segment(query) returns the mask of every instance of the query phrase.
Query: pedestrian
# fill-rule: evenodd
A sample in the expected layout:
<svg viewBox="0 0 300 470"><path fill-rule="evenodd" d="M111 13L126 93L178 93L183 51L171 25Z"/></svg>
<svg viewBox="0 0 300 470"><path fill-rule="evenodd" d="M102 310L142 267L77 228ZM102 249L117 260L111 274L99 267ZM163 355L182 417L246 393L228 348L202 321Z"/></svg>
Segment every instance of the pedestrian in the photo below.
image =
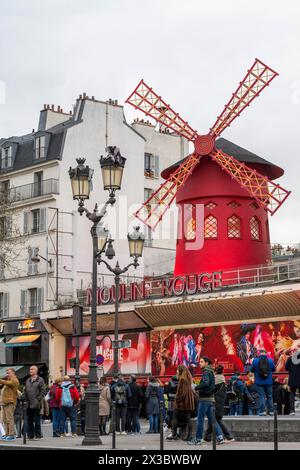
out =
<svg viewBox="0 0 300 470"><path fill-rule="evenodd" d="M109 418L110 413L111 401L111 393L110 388L107 382L106 377L101 377L100 380L99 388L100 392L99 399L99 423L100 435L107 435L106 429L106 425Z"/></svg>
<svg viewBox="0 0 300 470"><path fill-rule="evenodd" d="M289 385L288 384L289 378L287 377L283 379L283 383L281 386L281 392L282 410L282 414L286 415L290 415L290 413L294 413L291 410L291 389Z"/></svg>
<svg viewBox="0 0 300 470"><path fill-rule="evenodd" d="M160 390L160 385L157 379L151 376L150 375L147 388L145 393L146 405L146 411L149 421L149 429L146 433L148 434L153 433L157 433L158 431L159 404Z"/></svg>
<svg viewBox="0 0 300 470"><path fill-rule="evenodd" d="M143 397L142 391L140 386L136 382L136 376L131 374L129 385L131 392L131 396L128 400L127 411L127 432L134 434L138 432L138 421L140 405L142 401Z"/></svg>
<svg viewBox="0 0 300 470"><path fill-rule="evenodd" d="M78 410L80 414L80 419L81 431L84 436L85 433L85 427L86 411L86 407L85 390L84 386L80 386L80 397L79 408Z"/></svg>
<svg viewBox="0 0 300 470"><path fill-rule="evenodd" d="M239 374L234 374L229 381L227 392L227 397L229 401L229 415L234 416L239 415L243 415L243 412L245 400L245 385L242 379L237 375Z"/></svg>
<svg viewBox="0 0 300 470"><path fill-rule="evenodd" d="M22 437L23 415L22 396L21 390L17 390L17 400L16 407L14 413L14 422L17 436L15 437L20 438Z"/></svg>
<svg viewBox="0 0 300 470"><path fill-rule="evenodd" d="M24 392L25 401L27 402L27 416L28 438L29 440L40 439L42 438L41 425L41 418L40 413L42 406L42 402L46 394L46 390L45 383L42 377L38 376L38 369L35 365L31 366L29 371L30 375L26 382Z"/></svg>
<svg viewBox="0 0 300 470"><path fill-rule="evenodd" d="M5 434L0 438L3 440L15 440L14 417L14 412L16 407L17 401L17 395L19 383L13 368L7 368L6 375L5 379L0 379L0 384L4 386L2 392L1 403L2 401L2 417Z"/></svg>
<svg viewBox="0 0 300 470"><path fill-rule="evenodd" d="M62 382L62 378L61 377L57 378L56 378L49 390L49 405L52 415L52 425L53 437L56 438L60 437L60 427L61 415L60 400L57 399L57 391L60 386Z"/></svg>
<svg viewBox="0 0 300 470"><path fill-rule="evenodd" d="M215 388L214 392L215 402L215 412L216 420L219 425L221 429L226 442L231 442L235 441L230 431L225 424L223 420L223 417L225 413L225 404L227 392L225 375L223 375L224 367L221 365L217 365L215 371ZM206 431L204 440L210 442L212 434L212 427L213 426L209 425Z"/></svg>
<svg viewBox="0 0 300 470"><path fill-rule="evenodd" d="M79 400L79 393L77 389L71 381L69 376L66 375L58 388L56 392L56 398L59 404L61 410L60 419L60 433L61 437L67 437L65 430L66 419L69 418L71 425L71 437L77 437L76 430L76 420L77 410L76 406Z"/></svg>
<svg viewBox="0 0 300 470"><path fill-rule="evenodd" d="M254 359L251 368L251 372L254 372L255 378L255 383L257 387L259 393L260 399L260 403L259 416L266 416L266 398L267 400L267 410L270 415L274 415L274 411L272 389L272 374L275 370L275 366L274 361L270 358L268 358L265 349L260 349L259 357Z"/></svg>
<svg viewBox="0 0 300 470"><path fill-rule="evenodd" d="M215 378L211 360L208 357L202 356L199 363L202 373L200 382L195 389L199 394L199 399L197 421L196 437L187 443L191 445L201 445L206 442L203 439L204 423L205 415L208 419L208 426L212 426L215 425L215 431L217 439L217 444L221 444L225 443L221 428L215 418L215 409L214 411L215 401L214 395L215 389Z"/></svg>
<svg viewBox="0 0 300 470"><path fill-rule="evenodd" d="M111 387L111 394L112 400L114 400L116 404L116 431L121 435L126 435L127 433L125 429L126 425L127 407L128 400L131 396L131 391L128 384L126 384L121 373L115 379L114 383Z"/></svg>
<svg viewBox="0 0 300 470"><path fill-rule="evenodd" d="M187 434L184 440L189 441L191 438L192 429L191 422L191 413L195 410L196 402L195 397L195 393L192 387L193 379L191 374L189 370L183 365L179 365L177 371L178 384L174 400L174 407L172 429L172 434L166 438L172 440L177 440L177 429L180 422L182 423L187 430Z"/></svg>
<svg viewBox="0 0 300 470"><path fill-rule="evenodd" d="M295 399L296 391L300 392L300 351L298 350L290 356L287 360L285 367L289 374L288 379L288 385L290 388L290 415L295 415Z"/></svg>
<svg viewBox="0 0 300 470"><path fill-rule="evenodd" d="M257 415L260 407L260 398L258 390L256 384L254 383L255 377L254 379L254 374L250 372L248 372L247 377L245 384L245 393L248 412L248 415Z"/></svg>
<svg viewBox="0 0 300 470"><path fill-rule="evenodd" d="M274 407L276 403L277 409L278 416L282 414L282 407L283 409L282 402L281 385L278 378L276 376L272 378L272 393L273 401L273 405Z"/></svg>
<svg viewBox="0 0 300 470"><path fill-rule="evenodd" d="M168 428L172 429L172 425L174 412L174 403L178 385L178 380L177 375L174 375L169 382L166 389L167 399L168 397L168 403L167 414L168 418L167 420Z"/></svg>

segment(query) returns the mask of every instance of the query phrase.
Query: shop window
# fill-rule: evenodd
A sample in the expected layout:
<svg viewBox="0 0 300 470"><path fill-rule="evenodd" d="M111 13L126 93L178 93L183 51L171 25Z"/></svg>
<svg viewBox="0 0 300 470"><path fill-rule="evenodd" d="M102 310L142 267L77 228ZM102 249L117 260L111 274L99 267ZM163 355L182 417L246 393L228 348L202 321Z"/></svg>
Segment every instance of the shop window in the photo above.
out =
<svg viewBox="0 0 300 470"><path fill-rule="evenodd" d="M260 223L257 217L252 217L250 220L250 227L251 239L259 241L261 237L260 236Z"/></svg>
<svg viewBox="0 0 300 470"><path fill-rule="evenodd" d="M232 215L232 216L228 218L227 225L227 230L228 238L234 239L238 239L241 238L241 221L239 217L235 215Z"/></svg>
<svg viewBox="0 0 300 470"><path fill-rule="evenodd" d="M204 233L205 239L214 239L218 237L218 226L216 217L209 215L209 216L205 218L204 225Z"/></svg>

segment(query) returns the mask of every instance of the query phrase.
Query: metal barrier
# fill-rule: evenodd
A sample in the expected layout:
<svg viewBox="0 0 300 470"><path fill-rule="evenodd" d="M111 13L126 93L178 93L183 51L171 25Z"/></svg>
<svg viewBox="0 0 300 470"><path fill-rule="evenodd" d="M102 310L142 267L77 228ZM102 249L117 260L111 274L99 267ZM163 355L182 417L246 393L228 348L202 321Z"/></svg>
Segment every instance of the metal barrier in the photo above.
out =
<svg viewBox="0 0 300 470"><path fill-rule="evenodd" d="M215 404L213 401L212 408L212 418L213 416L212 423L212 450L216 450L216 423L215 408Z"/></svg>
<svg viewBox="0 0 300 470"><path fill-rule="evenodd" d="M278 450L278 418L277 403L274 403L274 450Z"/></svg>
<svg viewBox="0 0 300 470"><path fill-rule="evenodd" d="M24 398L21 399L22 408L23 426L23 444L26 445L27 429L27 415L26 402ZM21 431L22 433L22 428Z"/></svg>
<svg viewBox="0 0 300 470"><path fill-rule="evenodd" d="M161 400L159 404L159 408L160 414L159 412L160 426L160 449L161 451L164 450L164 426L163 428L164 422L164 402L162 401Z"/></svg>
<svg viewBox="0 0 300 470"><path fill-rule="evenodd" d="M114 399L112 402L111 416L112 424L112 449L116 449L116 403Z"/></svg>

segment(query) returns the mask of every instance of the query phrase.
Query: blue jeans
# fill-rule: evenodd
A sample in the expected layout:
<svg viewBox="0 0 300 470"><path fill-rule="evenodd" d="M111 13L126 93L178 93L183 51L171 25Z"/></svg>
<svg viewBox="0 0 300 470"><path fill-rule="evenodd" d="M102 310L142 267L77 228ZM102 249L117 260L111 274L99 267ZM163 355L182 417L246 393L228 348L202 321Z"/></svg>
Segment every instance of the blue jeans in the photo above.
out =
<svg viewBox="0 0 300 470"><path fill-rule="evenodd" d="M229 411L230 416L241 415L243 415L243 402L239 401L241 402L231 403L230 404L230 413Z"/></svg>
<svg viewBox="0 0 300 470"><path fill-rule="evenodd" d="M213 402L203 400L199 400L198 413L197 418L197 422L196 439L200 441L203 437L204 425L204 420L206 415L208 419L208 426L215 424L215 430L217 439L219 440L223 439L222 431L219 425L216 421L213 410Z"/></svg>
<svg viewBox="0 0 300 470"><path fill-rule="evenodd" d="M53 431L53 435L58 432L59 432L60 428L60 420L61 412L60 408L53 408L51 409L52 415L52 419L53 417L52 423Z"/></svg>
<svg viewBox="0 0 300 470"><path fill-rule="evenodd" d="M152 414L154 415L149 415L149 427L150 425L149 431L152 432L158 432L158 415L156 414Z"/></svg>
<svg viewBox="0 0 300 470"><path fill-rule="evenodd" d="M71 425L71 431L73 434L76 433L76 408L74 407L62 407L61 410L60 428L60 432L62 435L65 431L65 425L67 417L71 418L70 419Z"/></svg>
<svg viewBox="0 0 300 470"><path fill-rule="evenodd" d="M274 412L273 400L272 385L258 385L256 384L259 395L260 404L259 413L262 413L266 411L266 397L267 399L267 404L268 412Z"/></svg>

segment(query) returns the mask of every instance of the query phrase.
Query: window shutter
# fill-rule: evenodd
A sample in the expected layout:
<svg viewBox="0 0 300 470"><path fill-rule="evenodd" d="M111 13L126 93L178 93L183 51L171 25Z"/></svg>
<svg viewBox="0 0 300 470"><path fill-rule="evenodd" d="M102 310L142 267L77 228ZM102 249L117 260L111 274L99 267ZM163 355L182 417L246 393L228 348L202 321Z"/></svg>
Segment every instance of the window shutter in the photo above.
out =
<svg viewBox="0 0 300 470"><path fill-rule="evenodd" d="M4 317L8 317L9 315L9 295L8 293L4 293L3 296L4 300L3 301L3 315Z"/></svg>
<svg viewBox="0 0 300 470"><path fill-rule="evenodd" d="M6 219L6 236L11 237L12 235L12 229L13 223L12 216L7 216Z"/></svg>
<svg viewBox="0 0 300 470"><path fill-rule="evenodd" d="M36 262L31 261L32 265L32 270L31 274L37 274L38 272L38 263ZM32 249L32 256L36 257L37 255L38 257L39 252L39 248L37 247L36 247Z"/></svg>
<svg viewBox="0 0 300 470"><path fill-rule="evenodd" d="M27 291L25 290L21 290L21 298L20 313L23 317L24 316L26 311L27 305Z"/></svg>
<svg viewBox="0 0 300 470"><path fill-rule="evenodd" d="M28 259L27 263L28 267L28 271L27 273L28 275L32 275L34 272L34 264L31 259L34 253L34 249L30 247L28 247Z"/></svg>
<svg viewBox="0 0 300 470"><path fill-rule="evenodd" d="M159 178L159 157L160 156L156 155L154 157L154 176L157 178Z"/></svg>
<svg viewBox="0 0 300 470"><path fill-rule="evenodd" d="M38 288L37 291L37 313L39 313L43 310L43 306L44 298L43 300L44 294L44 289L42 288Z"/></svg>
<svg viewBox="0 0 300 470"><path fill-rule="evenodd" d="M42 232L46 230L46 208L42 208L40 209L39 220L39 231Z"/></svg>

